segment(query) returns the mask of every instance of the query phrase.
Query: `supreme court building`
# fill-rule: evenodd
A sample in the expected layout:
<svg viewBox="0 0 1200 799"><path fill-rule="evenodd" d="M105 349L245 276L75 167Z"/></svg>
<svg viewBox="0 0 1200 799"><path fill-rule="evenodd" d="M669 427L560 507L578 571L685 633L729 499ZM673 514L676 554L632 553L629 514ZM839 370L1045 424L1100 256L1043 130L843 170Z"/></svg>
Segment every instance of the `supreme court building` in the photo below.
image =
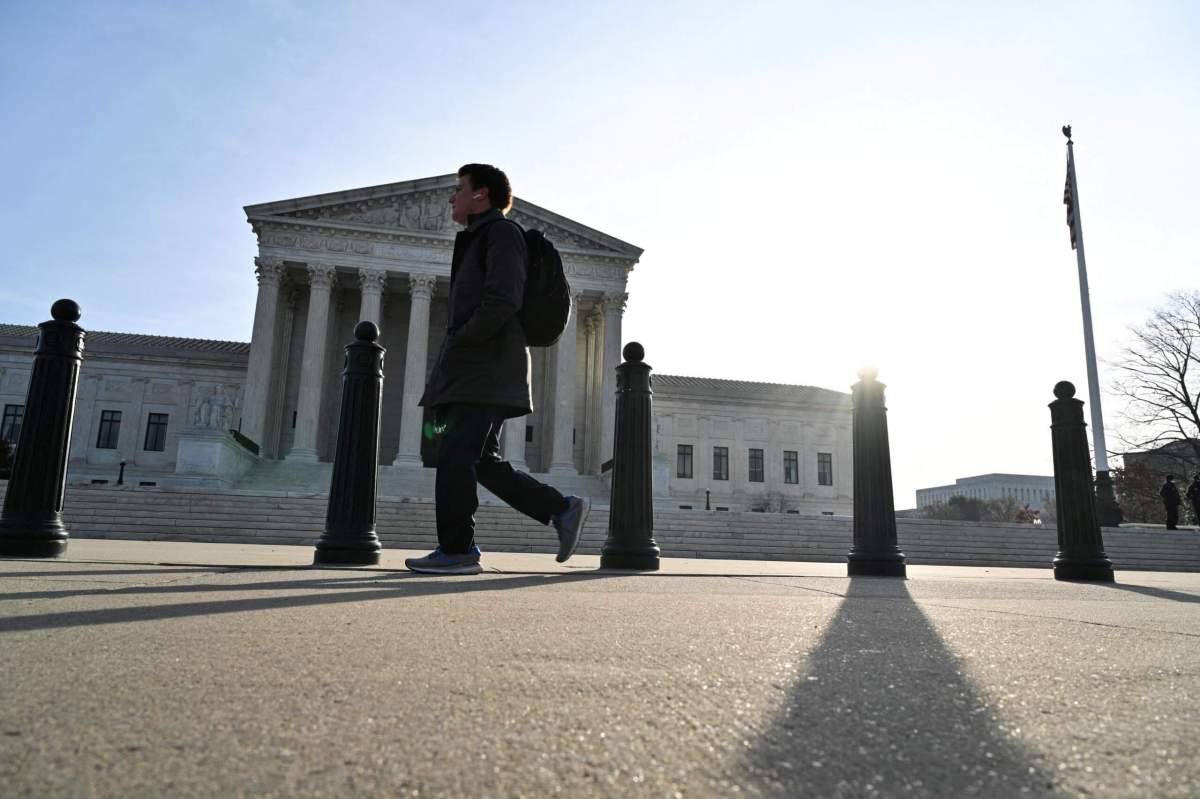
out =
<svg viewBox="0 0 1200 799"><path fill-rule="evenodd" d="M455 234L448 201L457 177L443 176L246 206L246 219L258 241L256 305L250 344L115 333L89 333L72 441L71 480L104 483L119 462L125 462L131 481L148 486L186 485L219 489L326 490L336 440L343 351L360 319L377 322L386 351L380 449L382 495L431 496L435 440L427 431L431 413L417 405L445 332L451 256ZM661 507L702 507L706 488L724 508L848 513L851 506L849 395L824 389L654 374L656 503ZM572 317L562 338L551 348L531 348L533 415L507 423L502 447L505 459L563 488L607 499L606 467L612 458L616 367L620 362L628 276L643 252L637 247L516 197L509 217L527 228L542 229L560 251L572 292ZM26 325L0 325L0 396L6 422L0 436L15 438L36 328Z"/></svg>

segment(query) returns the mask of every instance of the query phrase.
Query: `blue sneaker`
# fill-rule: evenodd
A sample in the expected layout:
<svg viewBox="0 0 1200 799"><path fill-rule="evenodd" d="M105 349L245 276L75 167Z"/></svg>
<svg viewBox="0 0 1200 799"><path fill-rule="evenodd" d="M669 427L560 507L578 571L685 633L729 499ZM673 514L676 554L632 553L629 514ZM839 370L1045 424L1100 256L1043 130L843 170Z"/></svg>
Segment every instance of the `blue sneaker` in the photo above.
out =
<svg viewBox="0 0 1200 799"><path fill-rule="evenodd" d="M573 496L567 496L568 508L562 512L551 517L552 522L558 534L559 540L559 551L555 560L560 563L566 562L574 553L580 540L582 530L590 509L590 499Z"/></svg>
<svg viewBox="0 0 1200 799"><path fill-rule="evenodd" d="M413 572L427 574L466 575L481 574L480 553L478 547L473 546L471 551L465 554L454 555L443 553L439 546L427 556L416 558L406 558L405 563L406 567Z"/></svg>

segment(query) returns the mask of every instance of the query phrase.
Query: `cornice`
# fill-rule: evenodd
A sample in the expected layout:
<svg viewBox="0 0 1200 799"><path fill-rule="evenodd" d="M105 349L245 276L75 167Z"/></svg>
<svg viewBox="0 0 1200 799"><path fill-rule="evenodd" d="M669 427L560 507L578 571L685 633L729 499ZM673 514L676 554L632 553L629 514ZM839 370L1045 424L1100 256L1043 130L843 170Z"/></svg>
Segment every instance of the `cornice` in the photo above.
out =
<svg viewBox="0 0 1200 799"><path fill-rule="evenodd" d="M279 259L303 263L323 262L351 268L369 268L393 267L407 271L432 271L444 275L449 274L453 241L391 233L387 238L375 235L350 235L351 231L338 230L312 226L270 223L259 226L258 234L260 258ZM564 253L564 269L577 288L611 293L616 286L624 288L631 265L627 259L593 254Z"/></svg>
<svg viewBox="0 0 1200 799"><path fill-rule="evenodd" d="M256 216L247 218L261 246L265 243L262 237L269 233L294 234L299 242L305 234L312 236L334 236L353 241L396 244L452 250L455 238L453 233L411 231L359 223L347 223L324 219L318 220L308 220L285 217L265 217ZM632 270L637 261L637 257L556 245L556 249L567 259L596 263L616 264L624 267L627 273ZM371 255L369 248L347 247L355 254L367 256ZM317 247L299 247L303 249L321 249L319 243Z"/></svg>

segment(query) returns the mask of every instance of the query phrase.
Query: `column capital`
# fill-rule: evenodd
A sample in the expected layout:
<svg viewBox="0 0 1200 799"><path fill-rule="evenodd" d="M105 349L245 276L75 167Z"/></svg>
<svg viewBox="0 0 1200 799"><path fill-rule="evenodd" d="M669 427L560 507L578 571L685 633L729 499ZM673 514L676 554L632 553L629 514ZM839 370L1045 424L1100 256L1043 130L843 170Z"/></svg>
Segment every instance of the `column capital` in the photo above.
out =
<svg viewBox="0 0 1200 799"><path fill-rule="evenodd" d="M409 273L409 285L411 294L414 298L431 299L436 283L436 275L428 273Z"/></svg>
<svg viewBox="0 0 1200 799"><path fill-rule="evenodd" d="M360 289L364 292L369 292L382 293L386 287L387 279L387 273L384 271L361 268L358 271Z"/></svg>
<svg viewBox="0 0 1200 799"><path fill-rule="evenodd" d="M584 290L569 289L569 293L570 301L572 310L578 311L584 295Z"/></svg>
<svg viewBox="0 0 1200 799"><path fill-rule="evenodd" d="M619 292L605 294L603 304L604 314L622 316L626 308L628 297L628 293Z"/></svg>
<svg viewBox="0 0 1200 799"><path fill-rule="evenodd" d="M334 265L326 263L312 262L307 264L310 285L315 288L332 288L336 283L336 269Z"/></svg>
<svg viewBox="0 0 1200 799"><path fill-rule="evenodd" d="M602 322L604 316L606 305L603 301L598 301L593 306L587 317L588 321L592 322L594 326L599 326Z"/></svg>
<svg viewBox="0 0 1200 799"><path fill-rule="evenodd" d="M258 256L254 258L256 278L260 285L278 286L283 278L284 272L283 260L279 258Z"/></svg>

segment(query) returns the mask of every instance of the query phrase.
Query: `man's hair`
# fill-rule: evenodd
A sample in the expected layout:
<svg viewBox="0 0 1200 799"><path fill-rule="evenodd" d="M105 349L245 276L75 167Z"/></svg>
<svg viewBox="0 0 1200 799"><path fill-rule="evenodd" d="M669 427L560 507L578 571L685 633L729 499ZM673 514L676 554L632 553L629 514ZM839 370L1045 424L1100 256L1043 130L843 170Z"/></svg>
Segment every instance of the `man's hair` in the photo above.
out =
<svg viewBox="0 0 1200 799"><path fill-rule="evenodd" d="M512 189L508 177L503 171L492 165L488 164L471 163L463 166L458 170L457 177L467 177L471 184L472 188L477 190L487 188L492 206L506 213L510 210L512 203Z"/></svg>

